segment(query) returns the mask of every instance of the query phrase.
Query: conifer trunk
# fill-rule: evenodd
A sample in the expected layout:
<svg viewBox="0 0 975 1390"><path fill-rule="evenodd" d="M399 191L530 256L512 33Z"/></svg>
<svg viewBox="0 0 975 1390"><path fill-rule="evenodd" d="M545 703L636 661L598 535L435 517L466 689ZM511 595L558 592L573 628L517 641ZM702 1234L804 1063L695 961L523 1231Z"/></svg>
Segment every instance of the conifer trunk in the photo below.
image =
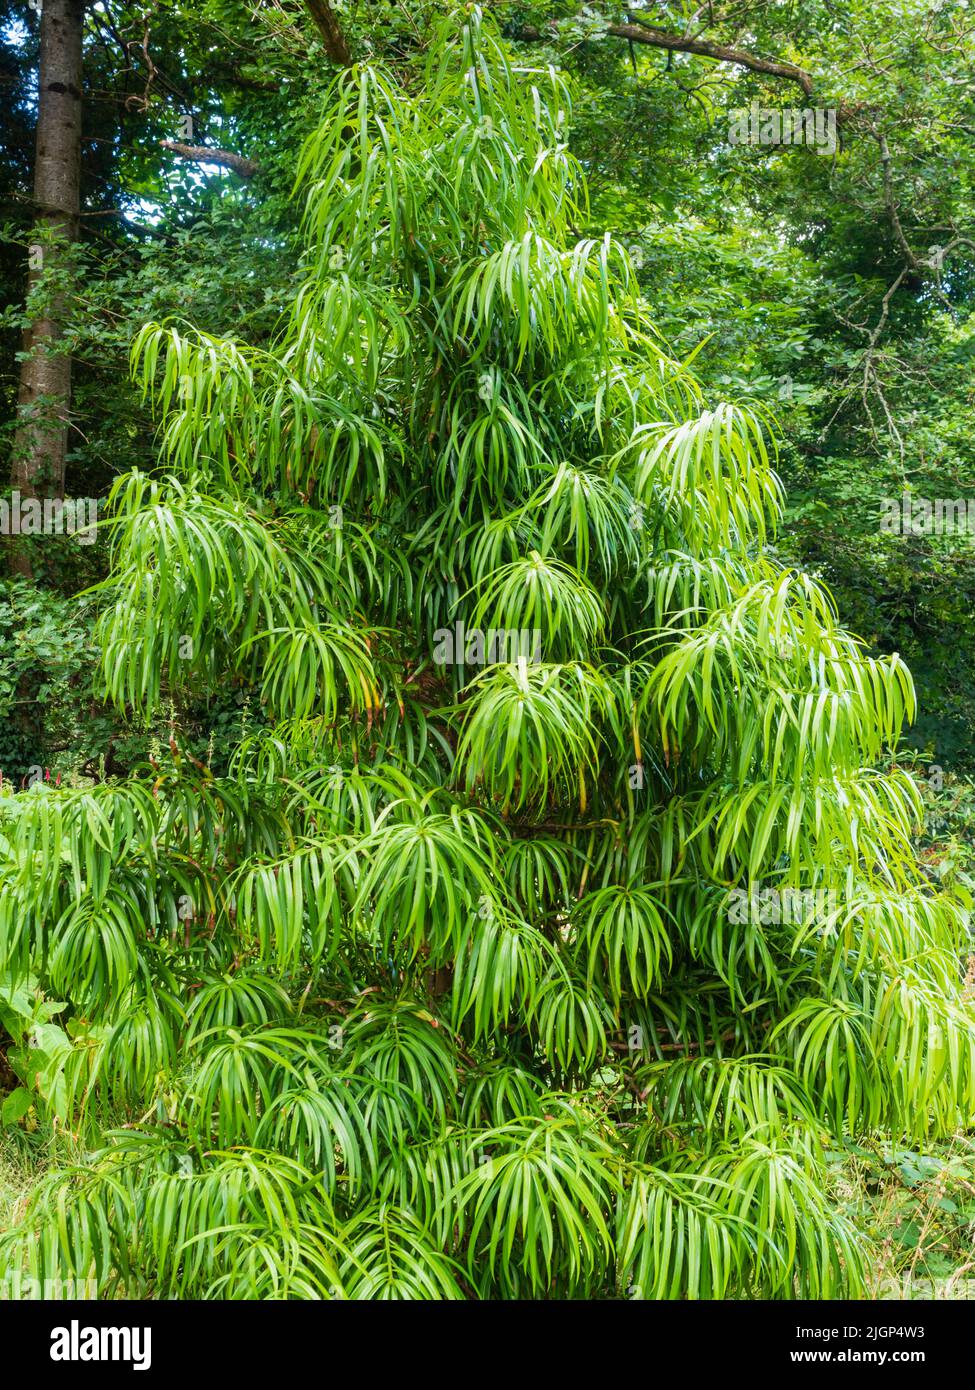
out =
<svg viewBox="0 0 975 1390"><path fill-rule="evenodd" d="M41 17L37 136L34 176L35 232L31 245L28 280L28 304L37 299L36 315L24 331L18 400L19 421L11 461L11 485L22 497L63 496L71 390L71 357L61 347L66 303L63 280L70 259L65 253L77 236L80 193L82 46L85 0L44 0ZM11 557L16 572L29 573L29 557L19 547Z"/></svg>

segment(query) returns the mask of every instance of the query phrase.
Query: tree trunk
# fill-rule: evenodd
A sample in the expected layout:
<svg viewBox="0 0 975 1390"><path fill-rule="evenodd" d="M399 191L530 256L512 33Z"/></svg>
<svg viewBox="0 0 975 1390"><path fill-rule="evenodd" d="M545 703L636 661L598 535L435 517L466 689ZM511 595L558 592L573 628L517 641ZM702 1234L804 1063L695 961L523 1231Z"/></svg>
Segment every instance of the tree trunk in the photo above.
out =
<svg viewBox="0 0 975 1390"><path fill-rule="evenodd" d="M65 279L69 258L64 252L77 237L80 192L82 40L86 0L43 0L41 19L37 133L34 178L35 234L30 254L27 304L37 303L36 316L24 332L18 403L19 422L14 442L11 472L12 487L24 497L45 496L63 497L71 389L71 357L60 348L65 309ZM13 570L29 574L29 560L20 548L12 557Z"/></svg>

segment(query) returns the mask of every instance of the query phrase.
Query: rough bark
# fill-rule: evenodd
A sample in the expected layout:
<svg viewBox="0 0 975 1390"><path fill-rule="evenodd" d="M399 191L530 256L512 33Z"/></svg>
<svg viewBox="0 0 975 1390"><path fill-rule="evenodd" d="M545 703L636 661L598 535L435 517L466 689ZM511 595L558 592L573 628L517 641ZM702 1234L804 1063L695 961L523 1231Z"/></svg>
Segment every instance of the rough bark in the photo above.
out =
<svg viewBox="0 0 975 1390"><path fill-rule="evenodd" d="M29 260L28 295L39 300L38 316L25 328L18 400L19 421L11 464L11 484L23 497L63 495L71 389L71 359L61 346L65 307L63 290L57 286L68 259L64 252L77 237L80 193L82 46L85 0L44 0L40 26L40 55L34 187L35 232ZM14 568L24 573L28 565L22 553L13 560Z"/></svg>
<svg viewBox="0 0 975 1390"><path fill-rule="evenodd" d="M307 8L321 35L327 53L332 62L340 66L347 67L352 66L352 58L345 36L328 0L305 0Z"/></svg>

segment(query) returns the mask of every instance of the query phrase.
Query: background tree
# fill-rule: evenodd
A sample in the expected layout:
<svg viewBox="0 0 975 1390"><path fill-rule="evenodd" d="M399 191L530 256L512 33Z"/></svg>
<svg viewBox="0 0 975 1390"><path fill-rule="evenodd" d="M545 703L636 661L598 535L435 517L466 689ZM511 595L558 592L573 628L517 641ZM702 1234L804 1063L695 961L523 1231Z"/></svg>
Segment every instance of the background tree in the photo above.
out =
<svg viewBox="0 0 975 1390"><path fill-rule="evenodd" d="M14 441L12 482L23 496L63 496L67 439L67 419L71 401L71 358L62 345L65 311L66 280L70 264L65 252L76 237L79 205L81 138L82 39L85 0L48 0L41 9L37 127L33 193L35 220L28 281L29 325L24 336L19 395L20 430Z"/></svg>

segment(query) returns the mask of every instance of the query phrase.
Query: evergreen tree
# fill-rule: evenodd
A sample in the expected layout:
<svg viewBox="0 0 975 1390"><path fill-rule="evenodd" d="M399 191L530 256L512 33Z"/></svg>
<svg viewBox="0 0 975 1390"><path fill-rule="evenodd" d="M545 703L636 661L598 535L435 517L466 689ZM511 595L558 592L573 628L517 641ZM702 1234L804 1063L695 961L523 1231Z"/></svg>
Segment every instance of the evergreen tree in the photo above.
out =
<svg viewBox="0 0 975 1390"><path fill-rule="evenodd" d="M830 1297L862 1287L863 1245L828 1199L824 1144L884 1127L899 1137L949 1133L975 1111L975 1033L960 967L966 939L963 905L929 892L911 853L917 799L905 774L874 772L914 709L910 675L898 659L875 660L840 625L828 594L766 549L781 505L767 420L736 404L707 407L687 365L670 358L635 287L625 251L609 237L580 240L586 180L565 145L570 98L558 72L517 67L474 7L447 24L414 91L369 65L343 71L300 163L307 243L303 286L273 346L259 350L182 325L148 325L134 347L134 367L161 420L161 474L130 473L113 491L111 575L98 592L104 692L134 718L171 710L172 737L145 775L81 787L38 786L2 798L1 1016L22 1032L20 1106L42 1103L94 1153L83 1166L52 1170L3 1244L6 1261L39 1277L96 1278L100 1292L163 1297ZM231 684L255 694L252 728L219 773L180 746L179 700Z"/></svg>

